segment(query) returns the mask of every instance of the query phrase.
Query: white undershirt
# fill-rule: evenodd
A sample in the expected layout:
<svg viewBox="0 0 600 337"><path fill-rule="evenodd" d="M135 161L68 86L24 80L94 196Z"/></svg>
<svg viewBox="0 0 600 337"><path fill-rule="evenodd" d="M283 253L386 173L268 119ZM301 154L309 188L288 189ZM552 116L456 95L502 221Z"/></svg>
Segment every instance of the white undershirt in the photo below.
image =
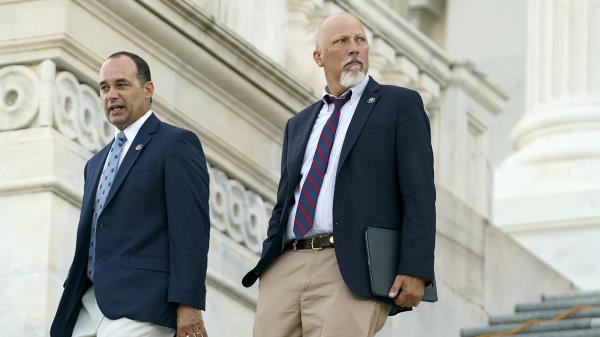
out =
<svg viewBox="0 0 600 337"><path fill-rule="evenodd" d="M150 116L152 113L151 109L142 116L123 130L127 139L123 145L123 148L119 159L118 166L119 168L127 152L140 129L145 122ZM114 130L115 140L117 135L122 131L115 127ZM106 167L106 160L104 164Z"/></svg>

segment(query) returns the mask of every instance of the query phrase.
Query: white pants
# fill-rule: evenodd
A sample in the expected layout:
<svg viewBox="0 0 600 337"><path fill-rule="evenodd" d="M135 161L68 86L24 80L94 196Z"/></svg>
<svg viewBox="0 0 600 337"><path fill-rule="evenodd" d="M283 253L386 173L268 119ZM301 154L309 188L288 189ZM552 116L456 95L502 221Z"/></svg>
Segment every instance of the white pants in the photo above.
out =
<svg viewBox="0 0 600 337"><path fill-rule="evenodd" d="M109 319L103 315L97 303L93 286L82 296L82 307L79 313L78 318L73 331L72 337L172 337L176 334L174 329L145 322L141 322L125 318L114 320Z"/></svg>

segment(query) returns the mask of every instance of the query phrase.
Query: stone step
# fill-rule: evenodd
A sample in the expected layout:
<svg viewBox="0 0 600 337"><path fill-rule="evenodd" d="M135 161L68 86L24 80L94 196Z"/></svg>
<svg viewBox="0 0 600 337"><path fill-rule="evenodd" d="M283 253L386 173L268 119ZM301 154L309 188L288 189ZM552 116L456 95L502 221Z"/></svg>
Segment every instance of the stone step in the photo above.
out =
<svg viewBox="0 0 600 337"><path fill-rule="evenodd" d="M546 322L534 324L527 327L515 335L520 336L529 333L554 332L559 331L572 330L596 328L600 328L600 318L578 318L566 319L555 322ZM504 332L509 331L521 325L523 322L508 324L500 324L484 327L465 328L461 330L461 337L475 337L482 334Z"/></svg>
<svg viewBox="0 0 600 337"><path fill-rule="evenodd" d="M518 323L526 321L532 319L550 319L555 317L559 315L564 312L564 308L560 310L550 310L530 311L507 315L494 315L489 318L489 324L495 325L496 324L507 324ZM594 308L582 310L574 313L568 317L569 319L576 318L600 318L600 307L594 307Z"/></svg>
<svg viewBox="0 0 600 337"><path fill-rule="evenodd" d="M575 312L559 321L553 321L531 324L513 335L520 337L600 337L600 290L567 294L551 295L546 294L542 296L542 302L517 304L514 315L497 315L489 317L489 326L462 328L461 337L476 337L481 335L507 332L520 326L528 320L545 320L552 319L564 313L568 309L578 306L592 306L589 308Z"/></svg>
<svg viewBox="0 0 600 337"><path fill-rule="evenodd" d="M587 305L600 306L600 297L596 298L581 298L569 299L531 303L518 304L516 307L516 312L538 311L545 310L567 309L573 306L580 305Z"/></svg>
<svg viewBox="0 0 600 337"><path fill-rule="evenodd" d="M600 291L589 291L585 292L579 292L568 294L542 294L542 300L547 302L554 301L559 301L577 299L577 300L581 299L590 298L600 298Z"/></svg>
<svg viewBox="0 0 600 337"><path fill-rule="evenodd" d="M548 332L530 333L518 334L514 336L523 337L600 337L600 329L597 328L593 329L578 330L564 331Z"/></svg>

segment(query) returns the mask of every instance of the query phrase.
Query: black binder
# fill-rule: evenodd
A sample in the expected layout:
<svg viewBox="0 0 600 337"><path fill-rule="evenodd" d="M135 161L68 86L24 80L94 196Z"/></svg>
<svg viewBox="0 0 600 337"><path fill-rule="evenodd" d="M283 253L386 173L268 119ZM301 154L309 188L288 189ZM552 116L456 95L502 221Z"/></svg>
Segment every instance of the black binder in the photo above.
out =
<svg viewBox="0 0 600 337"><path fill-rule="evenodd" d="M389 290L392 285L397 274L397 270L400 257L401 234L399 230L375 227L369 226L365 233L367 255L371 285L371 293L376 296L388 297ZM435 279L431 284L425 287L425 291L422 301L431 302L436 302L438 299L435 284Z"/></svg>

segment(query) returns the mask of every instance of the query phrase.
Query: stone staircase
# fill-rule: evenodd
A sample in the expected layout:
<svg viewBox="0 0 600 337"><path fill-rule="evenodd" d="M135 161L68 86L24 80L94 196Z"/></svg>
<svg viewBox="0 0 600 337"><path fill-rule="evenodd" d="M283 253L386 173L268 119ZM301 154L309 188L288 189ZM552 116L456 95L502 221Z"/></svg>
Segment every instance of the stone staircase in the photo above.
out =
<svg viewBox="0 0 600 337"><path fill-rule="evenodd" d="M507 336L528 337L600 337L600 291L594 292L582 292L566 295L542 295L542 302L520 304L516 306L516 313L509 315L490 316L489 321L489 326L467 328L461 329L461 337L486 337ZM498 334L510 331L522 325L529 320L550 320L557 317L563 318L559 320L547 321L532 324L513 334Z"/></svg>

